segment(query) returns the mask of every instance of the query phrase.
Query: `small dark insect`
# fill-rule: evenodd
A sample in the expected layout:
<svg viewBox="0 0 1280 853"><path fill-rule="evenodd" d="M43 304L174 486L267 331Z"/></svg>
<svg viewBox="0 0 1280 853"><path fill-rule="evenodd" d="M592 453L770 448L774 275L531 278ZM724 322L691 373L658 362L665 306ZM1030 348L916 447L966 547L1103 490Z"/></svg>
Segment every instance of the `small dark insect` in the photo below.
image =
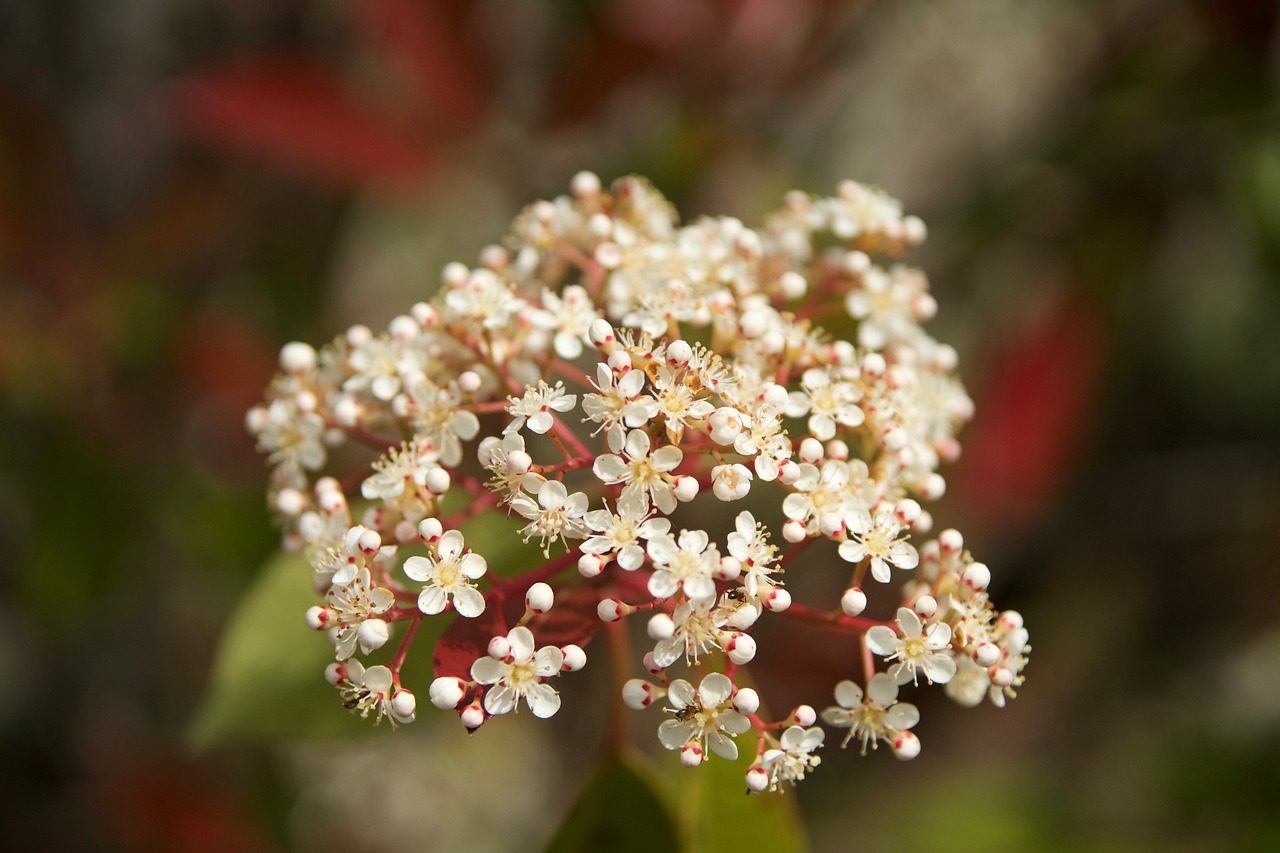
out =
<svg viewBox="0 0 1280 853"><path fill-rule="evenodd" d="M695 716L701 709L700 705L696 703L693 705L685 706L677 711L675 715L675 719L683 722L688 720Z"/></svg>
<svg viewBox="0 0 1280 853"><path fill-rule="evenodd" d="M731 600L742 600L746 598L746 593L744 589L740 588L736 588L725 593L725 598Z"/></svg>

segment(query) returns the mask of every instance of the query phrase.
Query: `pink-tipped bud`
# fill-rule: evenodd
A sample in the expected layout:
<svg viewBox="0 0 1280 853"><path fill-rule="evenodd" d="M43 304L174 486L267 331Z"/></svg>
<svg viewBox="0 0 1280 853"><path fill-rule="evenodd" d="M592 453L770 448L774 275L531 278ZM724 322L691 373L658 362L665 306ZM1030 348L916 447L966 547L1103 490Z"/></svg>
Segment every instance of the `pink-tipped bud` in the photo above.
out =
<svg viewBox="0 0 1280 853"><path fill-rule="evenodd" d="M950 554L958 553L962 550L964 541L961 533L957 530L950 528L940 532L938 539L939 544L943 552Z"/></svg>
<svg viewBox="0 0 1280 853"><path fill-rule="evenodd" d="M626 706L633 710L640 710L652 704L657 697L654 685L644 679L632 678L625 683L622 690L622 698Z"/></svg>
<svg viewBox="0 0 1280 853"><path fill-rule="evenodd" d="M784 459L779 465L779 470L778 479L781 484L786 485L793 485L800 478L801 474L800 466L788 459Z"/></svg>
<svg viewBox="0 0 1280 853"><path fill-rule="evenodd" d="M816 712L811 705L803 704L793 709L790 715L790 718L794 724L806 728L812 726L815 722L817 718Z"/></svg>
<svg viewBox="0 0 1280 853"><path fill-rule="evenodd" d="M332 613L326 607L318 606L313 606L306 611L305 618L307 626L313 630L325 630L331 626Z"/></svg>
<svg viewBox="0 0 1280 853"><path fill-rule="evenodd" d="M802 462L806 463L813 464L824 458L825 451L821 442L812 437L808 437L801 441L799 449L799 457Z"/></svg>
<svg viewBox="0 0 1280 853"><path fill-rule="evenodd" d="M584 650L579 646L575 644L569 644L561 647L561 651L564 657L563 663L561 667L562 671L571 672L580 670L585 666L587 658Z"/></svg>
<svg viewBox="0 0 1280 853"><path fill-rule="evenodd" d="M554 591L546 582L539 582L530 586L526 593L525 599L526 607L538 615L551 610L554 603Z"/></svg>
<svg viewBox="0 0 1280 853"><path fill-rule="evenodd" d="M842 596L841 601L841 607L843 612L849 616L858 616L864 611L867 605L867 597L864 591L857 587L853 587L846 590Z"/></svg>
<svg viewBox="0 0 1280 853"><path fill-rule="evenodd" d="M495 636L488 642L487 650L488 655L495 660L501 661L510 657L511 653L511 648L509 642L505 636Z"/></svg>
<svg viewBox="0 0 1280 853"><path fill-rule="evenodd" d="M720 559L717 570L715 574L716 579L723 580L733 580L740 576L741 572L741 562L732 556L726 555Z"/></svg>
<svg viewBox="0 0 1280 853"><path fill-rule="evenodd" d="M871 264L869 256L862 251L854 250L846 253L843 259L843 266L848 273L854 276L860 276L870 269Z"/></svg>
<svg viewBox="0 0 1280 853"><path fill-rule="evenodd" d="M747 715L753 714L759 709L760 703L758 692L751 688L741 688L734 695L732 699L732 703L735 710L742 714Z"/></svg>
<svg viewBox="0 0 1280 853"><path fill-rule="evenodd" d="M341 663L334 662L327 665L325 669L324 675L326 682L332 686L336 686L340 683L346 680L346 675L345 666Z"/></svg>
<svg viewBox="0 0 1280 853"><path fill-rule="evenodd" d="M726 654L732 662L738 665L744 665L750 663L755 657L757 650L757 643L749 634L741 633L734 633L724 647Z"/></svg>
<svg viewBox="0 0 1280 853"><path fill-rule="evenodd" d="M438 541L443 534L443 527L440 521L435 518L426 518L421 521L418 526L418 535L424 543L430 544Z"/></svg>
<svg viewBox="0 0 1280 853"><path fill-rule="evenodd" d="M648 636L655 641L660 641L668 639L674 635L676 627L674 621L670 615L666 613L657 613L648 620L647 627Z"/></svg>
<svg viewBox="0 0 1280 853"><path fill-rule="evenodd" d="M1008 610L1001 613L997 623L999 627L1007 631L1013 631L1022 628L1025 624L1022 616L1018 611Z"/></svg>
<svg viewBox="0 0 1280 853"><path fill-rule="evenodd" d="M924 594L917 598L914 604L914 609L917 614L923 618L927 619L935 615L938 609L938 602L932 595Z"/></svg>
<svg viewBox="0 0 1280 853"><path fill-rule="evenodd" d="M597 318L590 325L588 334L591 341L596 347L602 349L616 345L616 336L613 327L605 320L601 318Z"/></svg>
<svg viewBox="0 0 1280 853"><path fill-rule="evenodd" d="M901 760L910 760L918 756L921 747L919 739L909 731L897 732L891 743L893 754Z"/></svg>
<svg viewBox="0 0 1280 853"><path fill-rule="evenodd" d="M919 516L921 512L921 506L917 501L908 498L900 501L895 508L895 513L899 520L908 525L912 524Z"/></svg>
<svg viewBox="0 0 1280 853"><path fill-rule="evenodd" d="M333 407L334 420L339 427L348 428L359 426L363 418L363 406L353 398L344 396L337 400Z"/></svg>
<svg viewBox="0 0 1280 853"><path fill-rule="evenodd" d="M925 500L934 501L940 499L946 491L946 481L942 476L936 473L932 473L925 477L917 491Z"/></svg>
<svg viewBox="0 0 1280 853"><path fill-rule="evenodd" d="M522 475L528 472L532 466L532 458L526 451L518 450L509 452L506 458L507 469L511 474L518 475Z"/></svg>
<svg viewBox="0 0 1280 853"><path fill-rule="evenodd" d="M597 576L603 571L605 565L604 561L599 555L591 554L584 554L578 560L577 565L579 573L584 577L589 578Z"/></svg>
<svg viewBox="0 0 1280 853"><path fill-rule="evenodd" d="M616 622L631 611L631 608L622 601L612 598L606 598L599 603L597 607L597 613L600 619L607 623Z"/></svg>
<svg viewBox="0 0 1280 853"><path fill-rule="evenodd" d="M282 347L279 358L280 368L285 372L293 374L303 374L315 368L316 364L317 354L314 348L305 342L291 342Z"/></svg>
<svg viewBox="0 0 1280 853"><path fill-rule="evenodd" d="M665 667L657 664L652 651L646 652L642 660L642 665L649 674L659 675L665 671Z"/></svg>
<svg viewBox="0 0 1280 853"><path fill-rule="evenodd" d="M704 753L702 747L697 742L692 742L687 744L680 750L680 760L682 765L687 768L693 768L698 766L704 759Z"/></svg>
<svg viewBox="0 0 1280 853"><path fill-rule="evenodd" d="M788 542L794 544L804 541L807 537L807 531L804 523L796 519L790 519L783 524L782 532L783 538Z"/></svg>
<svg viewBox="0 0 1280 853"><path fill-rule="evenodd" d="M843 518L839 513L833 512L824 512L818 518L818 525L820 531L825 537L843 540L846 529L846 526Z"/></svg>
<svg viewBox="0 0 1280 853"><path fill-rule="evenodd" d="M673 482L673 492L678 501L685 503L692 501L696 497L699 492L700 487L696 478L685 475L678 475Z"/></svg>
<svg viewBox="0 0 1280 853"><path fill-rule="evenodd" d="M439 319L438 313L434 307L425 302L418 302L410 307L410 316L423 328L429 328L434 326L438 323Z"/></svg>
<svg viewBox="0 0 1280 853"><path fill-rule="evenodd" d="M374 530L366 529L360 535L356 543L359 550L366 555L372 555L378 552L381 547L381 536Z"/></svg>
<svg viewBox="0 0 1280 853"><path fill-rule="evenodd" d="M745 780L748 790L754 793L760 793L766 790L769 784L769 775L759 766L753 766L745 773Z"/></svg>
<svg viewBox="0 0 1280 853"><path fill-rule="evenodd" d="M883 376L887 369L887 365L883 355L876 352L866 354L863 358L861 368L863 374L870 378L877 378Z"/></svg>
<svg viewBox="0 0 1280 853"><path fill-rule="evenodd" d="M601 188L600 178L592 172L583 170L575 174L570 183L571 192L579 199L592 199L599 195Z"/></svg>
<svg viewBox="0 0 1280 853"><path fill-rule="evenodd" d="M305 510L307 501L302 492L293 488L284 488L276 496L276 508L284 515L292 517L298 516Z"/></svg>
<svg viewBox="0 0 1280 853"><path fill-rule="evenodd" d="M417 531L414 524L406 519L402 519L396 523L393 530L394 536L397 542L401 544L409 543L417 538Z"/></svg>
<svg viewBox="0 0 1280 853"><path fill-rule="evenodd" d="M357 631L357 640L362 650L366 653L373 651L385 645L389 638L389 626L383 619L368 619L361 624Z"/></svg>
<svg viewBox="0 0 1280 853"><path fill-rule="evenodd" d="M668 364L677 367L686 367L693 358L693 352L692 348L686 341L677 339L668 344L665 351L665 358Z"/></svg>
<svg viewBox="0 0 1280 853"><path fill-rule="evenodd" d="M366 326L362 324L356 324L348 328L345 334L346 341L349 347L354 348L358 348L372 339L373 335L372 331Z"/></svg>
<svg viewBox="0 0 1280 853"><path fill-rule="evenodd" d="M466 393L473 393L479 390L482 385L482 380L480 375L476 371L468 370L460 374L458 378L459 389Z"/></svg>
<svg viewBox="0 0 1280 853"><path fill-rule="evenodd" d="M807 281L803 276L796 272L790 270L782 274L779 280L780 289L785 299L792 300L802 298L807 291L808 285Z"/></svg>
<svg viewBox="0 0 1280 853"><path fill-rule="evenodd" d="M980 666L985 668L993 666L1001 660L1001 651L998 646L988 642L981 642L974 649L972 655L974 661Z"/></svg>
<svg viewBox="0 0 1280 853"><path fill-rule="evenodd" d="M791 606L792 600L791 594L784 588L775 586L771 588L763 598L763 603L764 607L772 612L782 612L786 610Z"/></svg>
<svg viewBox="0 0 1280 853"><path fill-rule="evenodd" d="M449 490L451 483L451 478L449 472L445 469L441 467L433 467L427 473L424 479L424 484L428 491L435 495L443 495Z"/></svg>
<svg viewBox="0 0 1280 853"><path fill-rule="evenodd" d="M934 520L930 512L922 509L912 525L913 530L921 534L926 534L933 529Z"/></svg>
<svg viewBox="0 0 1280 853"><path fill-rule="evenodd" d="M964 585L976 591L981 591L987 588L991 579L991 574L989 569L984 563L976 562L966 568L962 575L962 580Z"/></svg>
<svg viewBox="0 0 1280 853"><path fill-rule="evenodd" d="M434 706L443 710L455 709L462 700L466 691L466 686L459 678L446 676L434 679L429 688L429 699Z"/></svg>
<svg viewBox="0 0 1280 853"><path fill-rule="evenodd" d="M483 708L478 699L463 708L459 715L460 719L463 724L469 731L473 731L481 726L485 720L485 716Z"/></svg>
<svg viewBox="0 0 1280 853"><path fill-rule="evenodd" d="M412 721L416 711L416 696L409 690L400 689L394 694L391 701L392 711L395 717L402 721Z"/></svg>
<svg viewBox="0 0 1280 853"><path fill-rule="evenodd" d="M1014 679L1014 674L1012 670L1007 667L999 666L991 670L990 675L991 681L993 685L999 688L1006 688L1012 686Z"/></svg>

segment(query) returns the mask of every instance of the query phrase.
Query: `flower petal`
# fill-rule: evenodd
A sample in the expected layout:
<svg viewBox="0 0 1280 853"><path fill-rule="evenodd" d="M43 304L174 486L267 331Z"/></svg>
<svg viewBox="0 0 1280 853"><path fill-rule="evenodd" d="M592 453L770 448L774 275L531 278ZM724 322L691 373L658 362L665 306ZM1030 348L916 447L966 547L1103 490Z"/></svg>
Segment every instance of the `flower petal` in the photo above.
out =
<svg viewBox="0 0 1280 853"><path fill-rule="evenodd" d="M698 689L698 695L704 708L711 708L719 705L729 698L733 689L732 681L722 673L710 673L702 679Z"/></svg>
<svg viewBox="0 0 1280 853"><path fill-rule="evenodd" d="M461 617L474 618L482 614L487 606L482 594L472 586L461 586L454 591L453 599L455 609Z"/></svg>
<svg viewBox="0 0 1280 853"><path fill-rule="evenodd" d="M836 685L834 695L838 704L844 708L851 709L861 705L864 695L861 686L850 680L843 680Z"/></svg>
<svg viewBox="0 0 1280 853"><path fill-rule="evenodd" d="M556 690L547 684L535 684L529 688L526 694L526 701L534 716L541 718L547 718L554 715L559 709L561 705L561 699Z"/></svg>
<svg viewBox="0 0 1280 853"><path fill-rule="evenodd" d="M890 655L898 651L900 644L898 636L894 630L886 626L874 626L867 631L866 638L868 646L874 653L884 656Z"/></svg>
<svg viewBox="0 0 1280 853"><path fill-rule="evenodd" d="M448 594L440 587L431 585L424 588L420 593L418 599L418 609L426 615L436 615L443 611L448 601Z"/></svg>
<svg viewBox="0 0 1280 853"><path fill-rule="evenodd" d="M532 633L527 627L519 626L510 630L507 636L511 651L511 656L516 662L523 663L529 661L534 653L534 638Z"/></svg>

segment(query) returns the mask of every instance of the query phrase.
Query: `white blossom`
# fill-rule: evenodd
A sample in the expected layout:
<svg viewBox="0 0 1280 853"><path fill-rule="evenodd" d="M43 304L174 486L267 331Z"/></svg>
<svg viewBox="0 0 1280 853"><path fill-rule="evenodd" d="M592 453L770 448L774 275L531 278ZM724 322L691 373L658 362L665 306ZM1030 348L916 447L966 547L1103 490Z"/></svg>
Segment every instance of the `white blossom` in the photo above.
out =
<svg viewBox="0 0 1280 853"><path fill-rule="evenodd" d="M908 681L917 682L921 669L930 683L947 683L956 673L955 659L943 650L948 649L951 636L951 627L943 622L930 622L927 633L920 618L913 610L904 607L898 609L896 621L901 634L886 626L874 626L866 633L867 643L873 652L896 662L889 668L889 674L899 685Z"/></svg>
<svg viewBox="0 0 1280 853"><path fill-rule="evenodd" d="M868 746L875 750L880 739L892 744L897 735L914 727L919 722L919 712L914 704L897 702L898 684L886 673L877 673L869 680L865 694L861 687L852 681L840 681L835 688L835 698L839 706L824 709L821 716L824 722L835 727L849 729L842 743L842 748L854 739L860 740L862 755L866 754Z"/></svg>
<svg viewBox="0 0 1280 853"><path fill-rule="evenodd" d="M561 701L558 692L542 680L558 675L564 662L564 652L553 646L545 646L535 652L535 637L528 628L522 626L511 629L505 637L509 653L501 659L482 657L471 666L471 676L478 683L491 686L484 695L484 708L491 715L502 715L514 711L518 702L522 697L534 715L541 718L550 717L558 711Z"/></svg>
<svg viewBox="0 0 1280 853"><path fill-rule="evenodd" d="M465 546L463 534L455 529L444 533L437 544L435 557L413 556L405 561L404 572L411 579L425 584L418 598L418 607L424 613L430 615L441 613L451 599L455 610L464 617L478 617L485 609L485 599L471 582L483 576L487 570L487 563L481 555L468 551L464 553Z"/></svg>

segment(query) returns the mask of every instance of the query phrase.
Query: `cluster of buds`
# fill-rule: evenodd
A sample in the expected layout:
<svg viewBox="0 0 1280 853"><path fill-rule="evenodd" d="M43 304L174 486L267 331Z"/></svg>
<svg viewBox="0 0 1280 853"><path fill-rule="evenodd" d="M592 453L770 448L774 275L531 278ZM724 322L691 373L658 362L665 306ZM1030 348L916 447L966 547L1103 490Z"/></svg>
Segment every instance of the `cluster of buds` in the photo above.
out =
<svg viewBox="0 0 1280 853"><path fill-rule="evenodd" d="M955 433L973 412L956 374L956 353L921 328L937 309L921 271L883 263L925 239L924 225L881 191L846 181L827 199L794 192L759 231L726 217L680 225L670 204L641 178L622 178L607 191L594 174L580 173L566 196L535 203L517 217L503 244L485 248L476 267L448 264L439 294L393 319L382 334L358 325L321 349L288 343L266 401L247 420L271 466L269 501L290 550L307 555L322 602L306 613L307 623L332 638L336 659L326 673L352 711L401 724L413 720L417 701L399 678L422 620L456 617L436 643L430 701L473 729L524 704L538 718L554 715L562 702L552 679L586 665L585 648L601 626L643 613L651 644L617 698L633 709L667 704L656 737L691 767L715 755L735 759L742 741L756 750L745 784L755 792L795 783L818 765L824 722L866 749L885 742L900 759L918 755L917 708L897 698L902 685L940 684L957 704L1003 706L1021 684L1030 646L1019 614L995 609L987 595L991 571L972 557L955 529L924 542L934 522L924 506L946 489L937 467L960 453ZM801 704L778 721L763 720L760 694L741 683L758 650L754 628L766 616L853 636L861 643L825 711ZM533 567L518 577L495 578L483 552L495 543L464 538L464 527L485 513L515 517ZM836 572L848 580L838 601L795 602L784 580L788 572ZM871 617L864 585L895 583L901 591L884 617ZM405 627L389 663L366 667L353 657L384 647L398 622ZM842 341L825 332L817 320L855 331ZM603 631L610 641L623 642L618 624Z"/></svg>

